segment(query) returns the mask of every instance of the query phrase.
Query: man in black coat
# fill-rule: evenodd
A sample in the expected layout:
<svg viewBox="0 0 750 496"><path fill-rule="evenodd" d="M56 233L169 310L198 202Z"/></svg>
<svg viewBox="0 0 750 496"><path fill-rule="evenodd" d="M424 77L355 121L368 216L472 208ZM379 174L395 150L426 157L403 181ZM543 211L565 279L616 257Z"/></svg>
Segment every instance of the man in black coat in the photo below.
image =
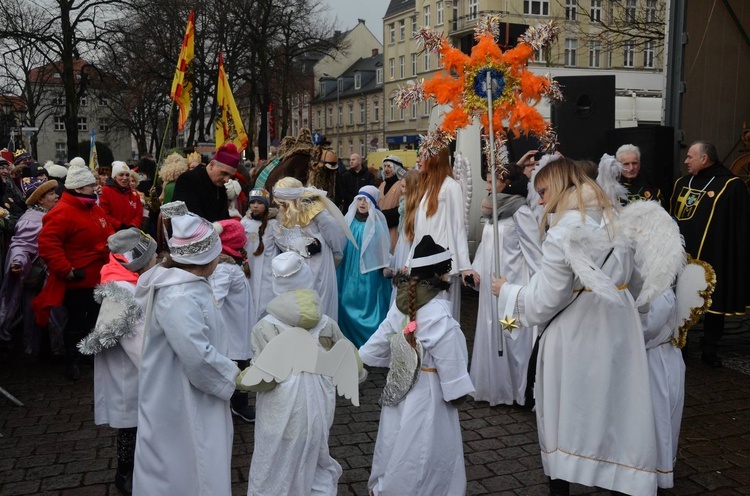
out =
<svg viewBox="0 0 750 496"><path fill-rule="evenodd" d="M207 166L203 167L199 166L180 175L176 182L173 197L174 201L183 201L189 211L211 222L229 219L228 202L225 183L235 175L240 161L240 155L234 143L228 143L219 148Z"/></svg>
<svg viewBox="0 0 750 496"><path fill-rule="evenodd" d="M348 170L341 174L339 184L341 185L340 190L340 196L337 202L338 206L343 212L347 211L354 198L358 193L360 188L367 185L375 185L375 180L374 175L370 172L368 168L363 166L362 158L359 154L355 153L350 156L350 165Z"/></svg>

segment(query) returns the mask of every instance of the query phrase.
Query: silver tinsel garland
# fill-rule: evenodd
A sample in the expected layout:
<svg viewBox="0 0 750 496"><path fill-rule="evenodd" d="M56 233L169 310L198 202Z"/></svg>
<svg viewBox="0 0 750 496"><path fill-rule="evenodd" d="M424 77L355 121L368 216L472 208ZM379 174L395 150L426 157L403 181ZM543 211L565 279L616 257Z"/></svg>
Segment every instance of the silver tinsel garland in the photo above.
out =
<svg viewBox="0 0 750 496"><path fill-rule="evenodd" d="M137 326L143 318L143 311L137 303L133 294L129 291L113 282L109 282L95 287L94 298L99 303L104 303L104 298L111 299L123 307L123 311L112 319L101 322L100 318L95 327L77 346L80 352L85 355L95 355L104 349L111 348L118 344L121 338L133 336Z"/></svg>

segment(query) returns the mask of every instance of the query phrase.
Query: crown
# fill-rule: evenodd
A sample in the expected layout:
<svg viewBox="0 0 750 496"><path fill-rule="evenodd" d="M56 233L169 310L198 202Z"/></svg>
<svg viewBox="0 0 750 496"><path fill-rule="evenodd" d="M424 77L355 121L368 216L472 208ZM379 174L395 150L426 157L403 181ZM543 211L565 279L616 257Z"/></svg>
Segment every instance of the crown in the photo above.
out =
<svg viewBox="0 0 750 496"><path fill-rule="evenodd" d="M196 152L193 152L187 155L187 159L188 163L195 161L201 162L202 158L200 154Z"/></svg>
<svg viewBox="0 0 750 496"><path fill-rule="evenodd" d="M267 190L263 189L251 189L249 193L249 197L259 197L267 199L269 199L269 194Z"/></svg>
<svg viewBox="0 0 750 496"><path fill-rule="evenodd" d="M23 148L21 148L12 153L15 159L16 158L21 155L27 153L27 150Z"/></svg>

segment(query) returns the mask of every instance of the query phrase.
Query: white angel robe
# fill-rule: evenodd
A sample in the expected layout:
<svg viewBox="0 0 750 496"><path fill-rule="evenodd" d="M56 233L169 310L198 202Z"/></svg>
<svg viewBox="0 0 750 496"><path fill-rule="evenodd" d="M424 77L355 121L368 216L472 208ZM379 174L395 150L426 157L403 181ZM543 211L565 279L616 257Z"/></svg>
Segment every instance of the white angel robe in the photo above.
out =
<svg viewBox="0 0 750 496"><path fill-rule="evenodd" d="M678 442L684 403L685 377L685 366L681 351L672 344L671 339L677 326L676 301L674 292L670 289L651 302L649 313L642 316L651 384L651 395L653 404L657 441L658 467L658 486L664 488L673 488L673 471L677 456Z"/></svg>
<svg viewBox="0 0 750 496"><path fill-rule="evenodd" d="M320 296L323 306L323 313L336 321L338 317L338 291L336 275L336 263L341 260L347 239L346 234L334 217L325 209L320 212L305 226L300 226L302 234L308 237L315 238L320 242L321 252L305 258L313 275L313 288ZM273 232L276 243L282 251L289 251L289 247L285 245L282 225L277 223L274 227Z"/></svg>
<svg viewBox="0 0 750 496"><path fill-rule="evenodd" d="M499 323L497 328L503 337L503 356L498 355L498 333L493 330L492 321L492 308L496 299L491 292L492 275L495 271L494 257L495 253L493 235L494 226L488 222L484 227L481 242L474 257L473 268L480 274L479 303L470 372L471 379L476 391L473 396L475 400L488 402L492 406L502 404L511 405L515 402L524 406L528 364L532 349L532 333L529 328L504 329ZM501 274L510 280L523 284L528 282L529 274L520 247L513 219L509 218L498 221ZM498 315L498 319L505 317Z"/></svg>
<svg viewBox="0 0 750 496"><path fill-rule="evenodd" d="M633 250L625 243L618 243L600 273L615 293L616 303L608 301L594 291L585 291L573 302L580 285L567 257L571 236L601 233L604 228L600 220L588 215L583 225L579 210L559 213L559 222L548 231L542 247L543 255L541 267L526 286L504 283L499 296L499 314L518 318L523 326L538 325L543 328L558 312L562 311L548 326L540 341L535 390L538 434L544 471L551 478L643 496L657 494L656 441L647 362L640 319L631 291L638 293L641 283L633 265ZM587 243L582 265L601 266L611 247Z"/></svg>
<svg viewBox="0 0 750 496"><path fill-rule="evenodd" d="M401 402L394 406L382 407L371 472L368 484L375 496L393 496L412 495L449 496L465 494L467 485L458 409L448 402L473 393L474 389L467 370L468 356L465 338L458 324L452 317L451 302L435 297L417 311L416 337L423 346L422 368L418 381ZM385 320L359 352L363 363L376 367L389 367L391 358L389 337L395 333L403 332L406 316L393 304Z"/></svg>
<svg viewBox="0 0 750 496"><path fill-rule="evenodd" d="M250 279L253 302L253 315L251 321L251 327L266 315L266 307L274 295L272 287L271 260L281 252L274 241L273 233L277 223L276 219L268 219L262 240L264 245L264 251L256 257L254 254L261 241L259 234L261 221L253 219L247 214L241 221L248 239L245 249L247 254L251 274Z"/></svg>
<svg viewBox="0 0 750 496"><path fill-rule="evenodd" d="M227 357L233 360L246 360L252 357L252 352L250 338L250 332L253 324L252 320L255 314L251 286L241 267L232 260L219 263L214 272L209 278L213 291L215 299L219 306L224 323L228 344Z"/></svg>
<svg viewBox="0 0 750 496"><path fill-rule="evenodd" d="M94 418L96 426L106 424L114 428L131 428L137 426L138 406L138 370L142 348L143 328L142 319L133 328L130 335L121 337L118 344L110 348L103 349L94 355ZM112 284L131 293L135 293L135 284L123 281L113 281ZM132 303L136 305L134 297Z"/></svg>
<svg viewBox="0 0 750 496"><path fill-rule="evenodd" d="M336 389L330 377L303 372L289 377L270 390L258 393L256 403L255 442L249 475L248 496L309 495L335 495L342 470L340 464L330 456L328 444L329 432L333 422L336 402ZM300 290L282 294L271 301L268 306L269 314L258 322L252 332L253 354L259 357L266 344L279 334L292 327L306 328L318 342L325 341L331 346L337 341L345 338L335 322L324 315L318 295L313 290Z"/></svg>
<svg viewBox="0 0 750 496"><path fill-rule="evenodd" d="M166 496L227 496L231 494L231 457L233 430L229 400L235 390L235 379L240 370L227 356L228 342L220 312L207 279L177 268L166 269L157 266L140 276L136 295L141 306L146 309L146 327L139 381L139 412L133 488L133 495Z"/></svg>
<svg viewBox="0 0 750 496"><path fill-rule="evenodd" d="M468 246L468 241L464 219L464 198L460 183L451 177L446 177L439 191L437 210L434 215L427 217L427 195L422 198L415 215L414 238L409 255L409 266L416 247L424 235L430 235L437 244L449 250L452 254L451 287L448 295L443 295L451 301L453 315L456 320L460 321L460 305L461 285L460 272L471 268Z"/></svg>

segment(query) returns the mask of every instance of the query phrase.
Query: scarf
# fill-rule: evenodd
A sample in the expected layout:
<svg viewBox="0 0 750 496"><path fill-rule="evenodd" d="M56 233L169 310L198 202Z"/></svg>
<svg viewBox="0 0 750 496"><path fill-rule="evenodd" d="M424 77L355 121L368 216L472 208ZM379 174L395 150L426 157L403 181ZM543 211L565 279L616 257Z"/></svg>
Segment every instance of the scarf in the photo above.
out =
<svg viewBox="0 0 750 496"><path fill-rule="evenodd" d="M85 205L91 207L96 204L97 200L97 194L88 195L76 192L73 190L67 190L66 192L71 195L75 197Z"/></svg>
<svg viewBox="0 0 750 496"><path fill-rule="evenodd" d="M496 197L497 203L498 220L510 218L521 206L525 204L525 200L523 196L501 193L497 193ZM482 202L481 207L482 217L491 220L493 211L492 204L492 198L489 194Z"/></svg>
<svg viewBox="0 0 750 496"><path fill-rule="evenodd" d="M416 310L418 310L438 295L442 291L449 289L450 284L443 281L436 282L433 280L421 281L417 284L416 291ZM398 281L397 285L396 304L398 309L405 315L409 316L409 297L408 292L409 282L409 278L404 278Z"/></svg>

